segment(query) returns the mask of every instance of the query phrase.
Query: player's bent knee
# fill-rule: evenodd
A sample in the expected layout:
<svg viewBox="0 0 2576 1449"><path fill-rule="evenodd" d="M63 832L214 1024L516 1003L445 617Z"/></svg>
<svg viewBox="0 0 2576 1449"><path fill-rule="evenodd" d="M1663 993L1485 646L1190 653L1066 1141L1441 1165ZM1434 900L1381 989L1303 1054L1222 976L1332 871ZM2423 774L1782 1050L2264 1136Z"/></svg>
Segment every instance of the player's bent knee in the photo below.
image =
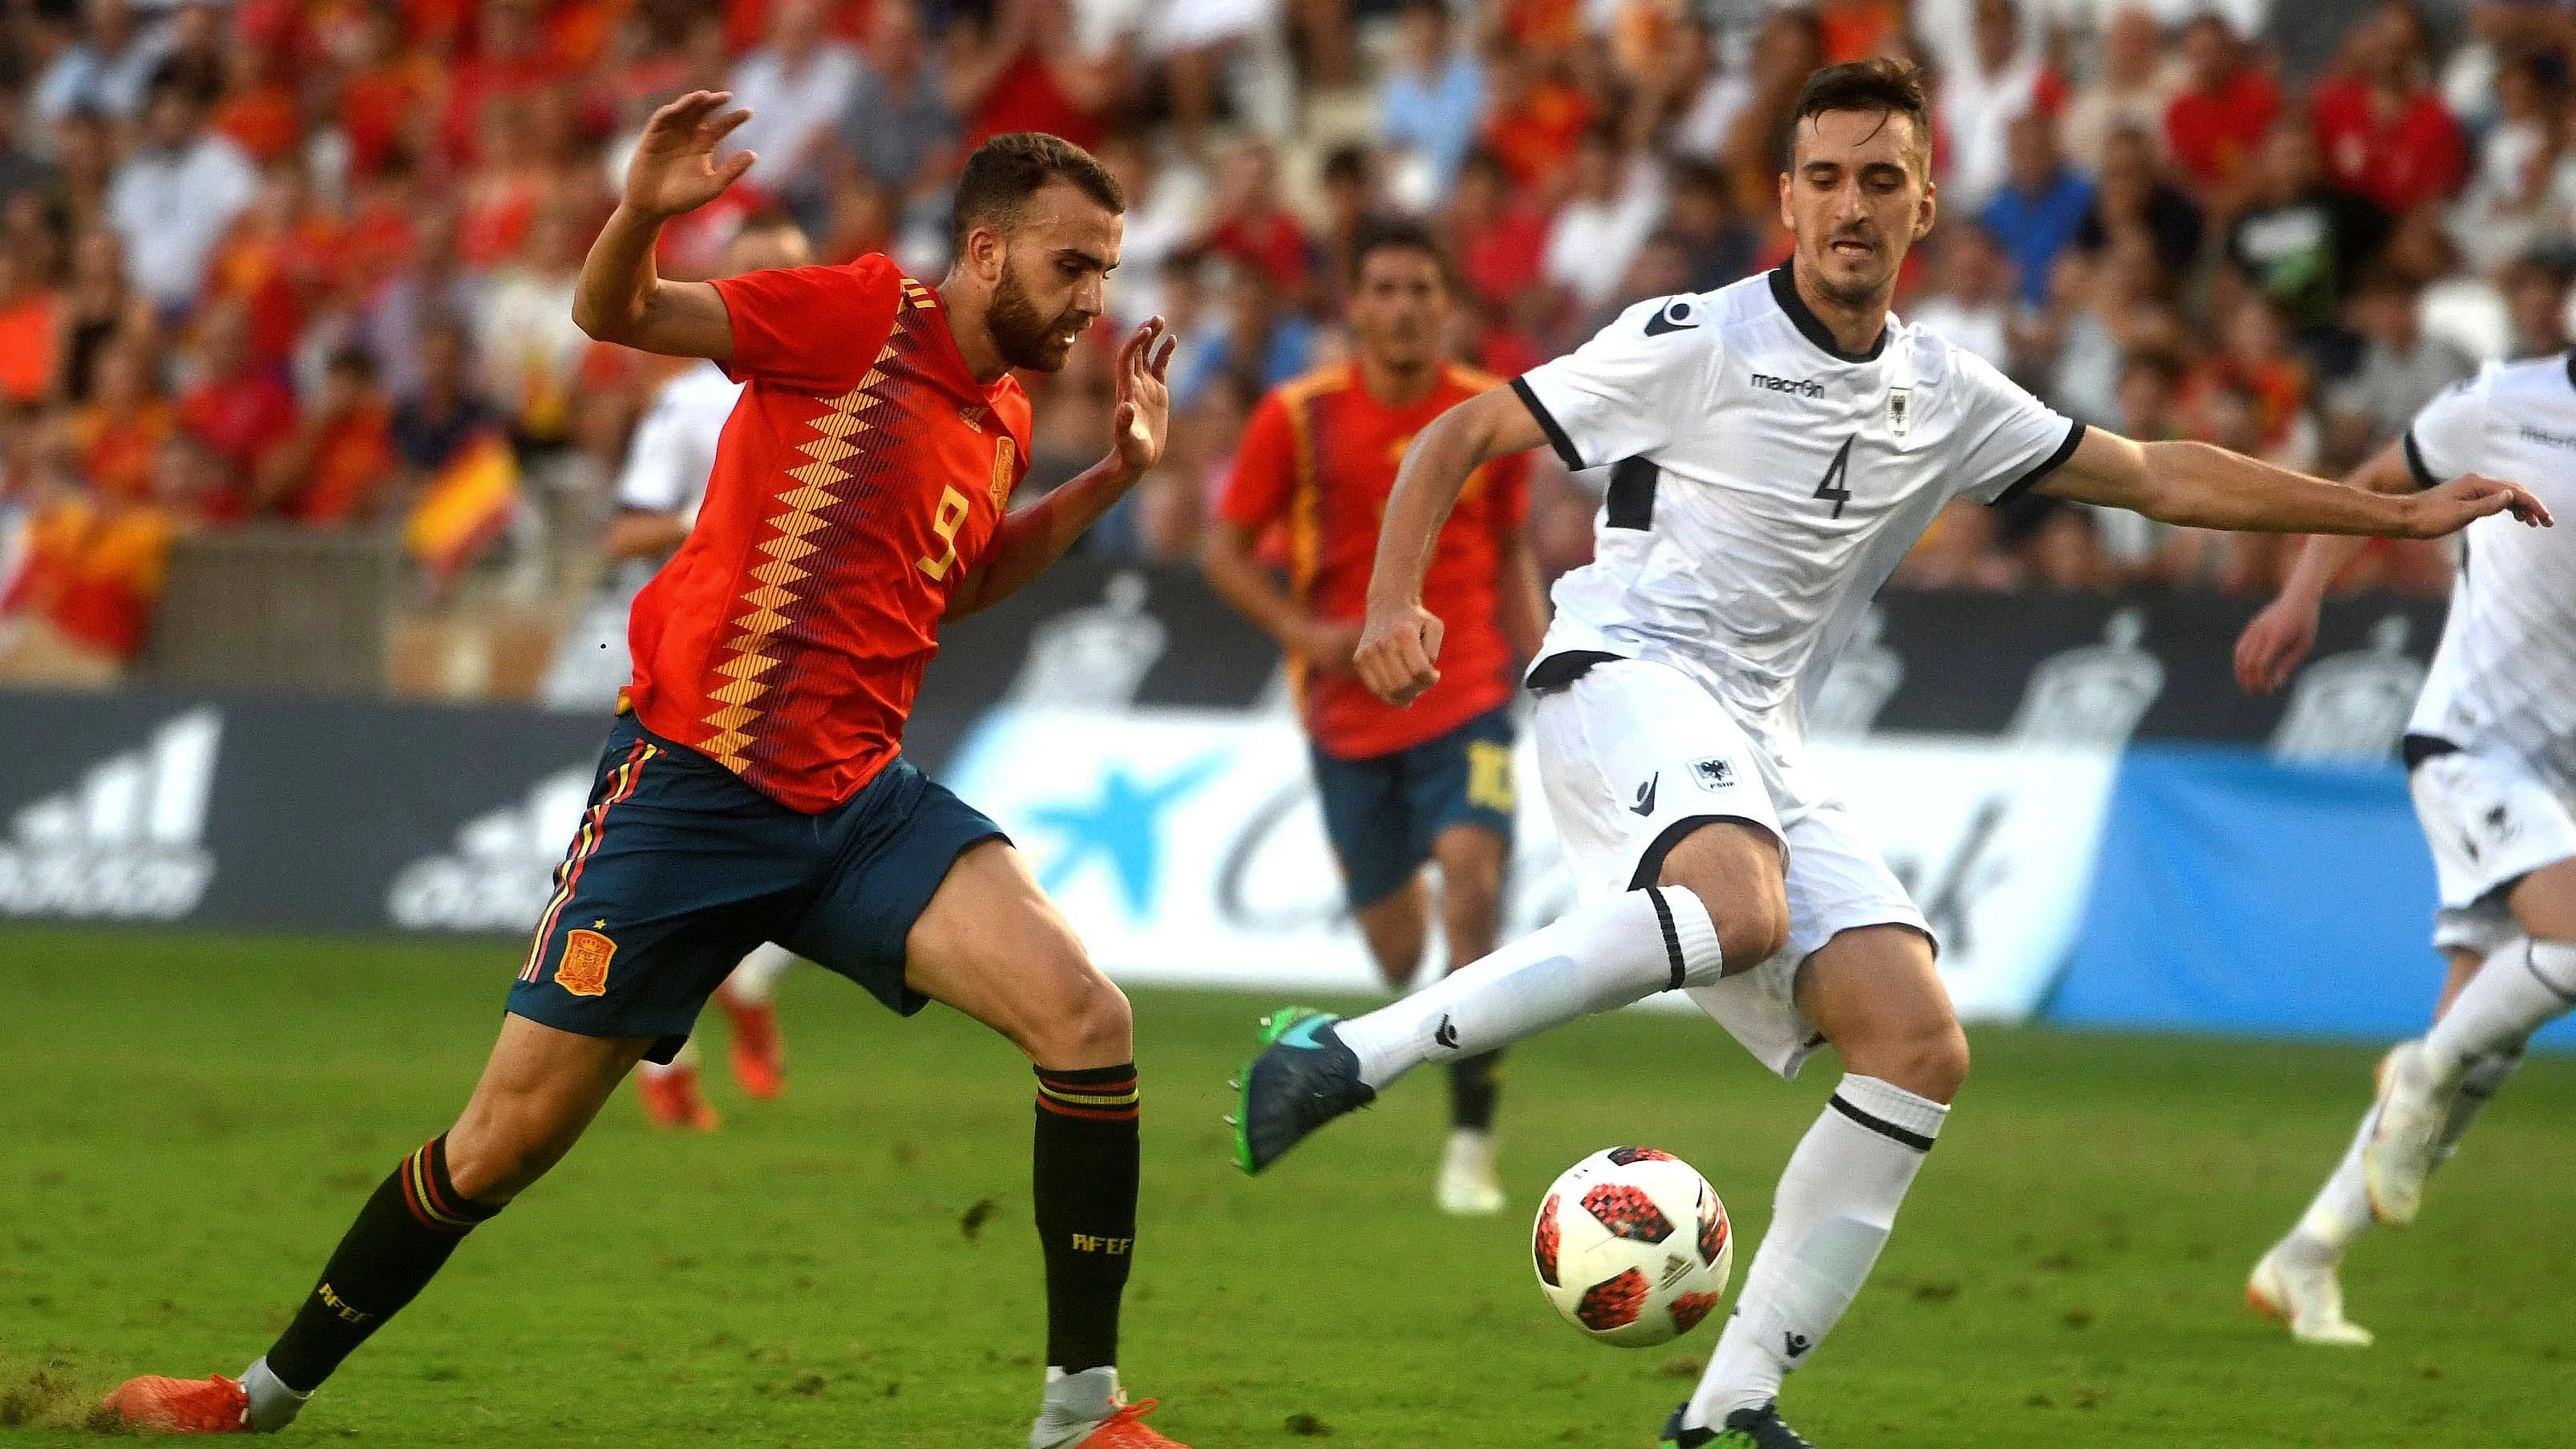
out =
<svg viewBox="0 0 2576 1449"><path fill-rule="evenodd" d="M1133 1059L1132 1009L1122 990L1086 962L1078 960L1059 973L1053 989L1042 994L1046 1008L1027 1023L1020 1045L1039 1066L1068 1069L1121 1065Z"/></svg>
<svg viewBox="0 0 2576 1449"><path fill-rule="evenodd" d="M1970 1069L1970 1049L1963 1030L1953 1021L1880 1044L1859 1059L1846 1053L1846 1065L1930 1100L1946 1104L1954 1099L1963 1087Z"/></svg>
<svg viewBox="0 0 2576 1449"><path fill-rule="evenodd" d="M469 1111L447 1135L446 1158L451 1181L461 1195L491 1207L507 1203L536 1182L566 1156L579 1135L579 1129L549 1131L549 1125L502 1112Z"/></svg>

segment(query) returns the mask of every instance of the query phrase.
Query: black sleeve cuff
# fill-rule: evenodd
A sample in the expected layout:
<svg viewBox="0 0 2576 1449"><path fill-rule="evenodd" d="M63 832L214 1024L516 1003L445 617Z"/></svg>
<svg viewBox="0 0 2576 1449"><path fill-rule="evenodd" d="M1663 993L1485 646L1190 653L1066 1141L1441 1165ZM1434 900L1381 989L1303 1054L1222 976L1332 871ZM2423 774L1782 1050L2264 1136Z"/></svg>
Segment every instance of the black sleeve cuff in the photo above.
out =
<svg viewBox="0 0 2576 1449"><path fill-rule="evenodd" d="M2410 428L2401 435L2404 459L2419 491L2439 487L2443 480L2434 476L2424 461Z"/></svg>
<svg viewBox="0 0 2576 1449"><path fill-rule="evenodd" d="M1541 426L1552 448L1569 471L1582 471L1586 466L1570 439L1522 377L1515 377L1509 385L1530 414Z"/></svg>
<svg viewBox="0 0 2576 1449"><path fill-rule="evenodd" d="M2032 489L2065 463L2077 449L2087 430L2085 423L2077 421L2072 423L2065 439L2051 455L2013 482L1991 501L1991 506L2000 507L2013 501Z"/></svg>

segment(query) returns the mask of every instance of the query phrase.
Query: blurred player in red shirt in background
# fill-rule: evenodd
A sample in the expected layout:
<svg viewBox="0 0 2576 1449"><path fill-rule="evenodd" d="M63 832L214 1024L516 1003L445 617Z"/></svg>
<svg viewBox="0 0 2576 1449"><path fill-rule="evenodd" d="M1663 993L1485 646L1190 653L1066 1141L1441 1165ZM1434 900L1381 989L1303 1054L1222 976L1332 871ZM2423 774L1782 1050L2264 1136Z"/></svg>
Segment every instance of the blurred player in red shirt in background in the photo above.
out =
<svg viewBox="0 0 2576 1449"><path fill-rule="evenodd" d="M1351 672L1381 518L1402 457L1414 434L1444 410L1502 381L1443 358L1457 295L1447 258L1429 231L1411 223L1371 223L1351 244L1349 321L1356 358L1294 380L1264 398L1249 423L1202 560L1211 583L1281 644L1299 688L1319 797L1353 912L1388 983L1402 990L1422 961L1430 914L1423 865L1440 865L1442 915L1451 967L1474 961L1495 948L1514 807L1512 698L1516 662L1531 659L1546 627L1546 605L1527 531L1526 456L1499 458L1472 477L1441 534L1425 587L1450 629L1443 644L1443 678L1407 709L1380 703ZM1484 1215L1502 1208L1490 1139L1498 1053L1460 1059L1451 1069L1453 1131L1437 1190L1444 1211ZM1256 556L1266 537L1285 533L1286 586Z"/></svg>

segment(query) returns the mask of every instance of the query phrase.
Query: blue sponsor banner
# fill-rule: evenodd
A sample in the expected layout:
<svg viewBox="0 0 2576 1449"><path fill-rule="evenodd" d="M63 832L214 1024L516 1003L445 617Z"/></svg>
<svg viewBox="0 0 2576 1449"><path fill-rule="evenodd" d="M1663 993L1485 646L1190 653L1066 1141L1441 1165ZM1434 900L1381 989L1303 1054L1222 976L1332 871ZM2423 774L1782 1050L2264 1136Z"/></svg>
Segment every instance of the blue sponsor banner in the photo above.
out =
<svg viewBox="0 0 2576 1449"><path fill-rule="evenodd" d="M2399 767L2291 766L2236 748L2153 745L2130 748L2119 768L2087 904L2066 973L2044 1010L2046 1020L2081 1026L2392 1039L2421 1033L2440 990L2445 966L2429 943L2436 882ZM2545 1045L2576 1046L2576 1021L2563 1019L2538 1038Z"/></svg>

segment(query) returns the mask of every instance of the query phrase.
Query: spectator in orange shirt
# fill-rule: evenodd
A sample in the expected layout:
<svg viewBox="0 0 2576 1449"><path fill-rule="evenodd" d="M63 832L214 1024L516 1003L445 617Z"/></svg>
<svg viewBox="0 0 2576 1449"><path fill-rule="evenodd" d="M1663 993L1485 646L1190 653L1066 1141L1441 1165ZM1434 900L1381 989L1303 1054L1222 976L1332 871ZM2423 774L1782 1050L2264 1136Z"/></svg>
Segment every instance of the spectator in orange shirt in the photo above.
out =
<svg viewBox="0 0 2576 1449"><path fill-rule="evenodd" d="M439 150L449 162L490 164L509 161L511 156L490 154L481 149L483 119L495 98L523 98L553 80L554 67L536 22L536 0L485 0L473 9L476 33L474 54L456 66L449 79L438 134Z"/></svg>
<svg viewBox="0 0 2576 1449"><path fill-rule="evenodd" d="M432 150L438 112L434 102L443 80L435 59L406 45L400 11L387 0L368 5L355 32L358 56L340 87L339 126L349 147L351 170L362 177L377 173L399 154L420 157Z"/></svg>
<svg viewBox="0 0 2576 1449"><path fill-rule="evenodd" d="M121 498L141 497L149 490L158 445L178 427L177 410L157 392L149 354L139 342L120 338L101 350L93 370L91 400L72 415L71 438L81 475L100 493Z"/></svg>
<svg viewBox="0 0 2576 1449"><path fill-rule="evenodd" d="M2189 81L2167 108L2165 119L2166 150L2186 180L2199 193L2204 205L2229 212L2264 135L2281 106L2280 92L2270 78L2250 64L2244 47L2224 20L2205 13L2189 23L2182 39Z"/></svg>
<svg viewBox="0 0 2576 1449"><path fill-rule="evenodd" d="M1490 98L1481 145L1497 156L1516 187L1545 195L1564 177L1578 141L1593 119L1592 104L1581 91L1543 70L1538 62L1516 49L1497 48L1488 52L1486 64Z"/></svg>
<svg viewBox="0 0 2576 1449"><path fill-rule="evenodd" d="M290 155L270 166L252 203L216 251L208 267L207 299L240 301L250 312L252 355L264 363L283 365L291 358L317 300L337 284L343 232L329 211L314 205L301 158Z"/></svg>
<svg viewBox="0 0 2576 1449"><path fill-rule="evenodd" d="M0 678L99 687L112 684L144 646L166 575L170 547L192 518L192 498L219 466L189 439L173 434L156 448L145 491L131 495L64 493L39 508L30 525L28 559L0 601Z"/></svg>
<svg viewBox="0 0 2576 1449"><path fill-rule="evenodd" d="M373 360L360 348L344 348L331 357L321 386L293 436L264 461L258 485L259 511L278 513L311 526L339 526L363 523L378 515L398 466L390 434L392 406L376 387Z"/></svg>
<svg viewBox="0 0 2576 1449"><path fill-rule="evenodd" d="M287 62L283 51L245 35L236 35L224 54L224 93L211 115L211 127L237 144L255 163L264 167L291 152L302 137L297 97L285 77Z"/></svg>
<svg viewBox="0 0 2576 1449"><path fill-rule="evenodd" d="M12 249L0 248L0 399L19 404L37 403L51 393L57 372L62 303L54 289L40 284L40 280L26 275L19 255Z"/></svg>
<svg viewBox="0 0 2576 1449"><path fill-rule="evenodd" d="M1238 143L1226 158L1206 242L1207 249L1236 263L1260 271L1294 303L1307 298L1312 277L1313 251L1302 225L1280 200L1275 153L1266 141L1247 139Z"/></svg>
<svg viewBox="0 0 2576 1449"><path fill-rule="evenodd" d="M1537 282L1544 258L1548 228L1547 219L1515 195L1503 161L1492 150L1471 151L1462 166L1448 213L1450 237L1460 274L1477 301L1497 315L1508 310L1516 298Z"/></svg>
<svg viewBox="0 0 2576 1449"><path fill-rule="evenodd" d="M2402 4L2383 4L2349 39L2345 69L2317 83L2310 110L2330 182L2368 196L2392 214L2402 214L2422 202L2446 199L2458 191L2467 171L2467 148L2461 128L2424 80L2414 11Z"/></svg>
<svg viewBox="0 0 2576 1449"><path fill-rule="evenodd" d="M210 517L233 522L249 514L251 487L265 458L291 438L296 428L297 403L278 366L262 364L252 351L249 309L237 299L210 304L198 323L199 379L178 401L181 429L202 444L221 465L221 476L202 503Z"/></svg>

